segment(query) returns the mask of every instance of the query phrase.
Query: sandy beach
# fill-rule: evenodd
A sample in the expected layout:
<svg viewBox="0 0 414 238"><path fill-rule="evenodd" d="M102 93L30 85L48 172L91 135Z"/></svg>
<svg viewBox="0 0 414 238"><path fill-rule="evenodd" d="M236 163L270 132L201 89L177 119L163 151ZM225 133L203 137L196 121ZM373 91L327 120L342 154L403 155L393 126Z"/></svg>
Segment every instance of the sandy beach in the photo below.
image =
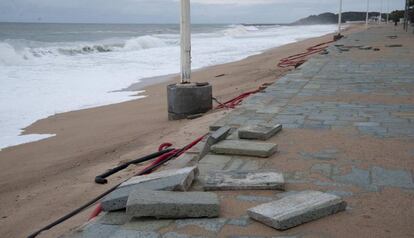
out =
<svg viewBox="0 0 414 238"><path fill-rule="evenodd" d="M132 166L126 171L110 178L108 185L97 185L92 181L96 175L123 162L154 152L161 143L170 142L179 148L208 131L208 125L226 114L226 111L213 111L198 119L177 121L172 122L167 120L166 85L178 81L178 77L169 77L167 81L159 78L155 81L159 84L149 85L133 85L130 89L145 91L146 98L95 108L59 114L38 121L25 129L25 133L56 134L56 136L45 140L3 149L0 153L0 166L2 170L0 177L0 237L23 237L74 209L118 182L135 173L138 169ZM330 40L333 34L306 40L276 48L240 61L206 68L194 72L192 81L212 83L215 97L222 101L232 98L243 92L257 88L264 83L273 83L288 70L276 67L280 59L303 51L310 46ZM39 237L56 237L85 222L91 210L90 209L49 231ZM363 29L363 26L356 25L347 29L345 34Z"/></svg>

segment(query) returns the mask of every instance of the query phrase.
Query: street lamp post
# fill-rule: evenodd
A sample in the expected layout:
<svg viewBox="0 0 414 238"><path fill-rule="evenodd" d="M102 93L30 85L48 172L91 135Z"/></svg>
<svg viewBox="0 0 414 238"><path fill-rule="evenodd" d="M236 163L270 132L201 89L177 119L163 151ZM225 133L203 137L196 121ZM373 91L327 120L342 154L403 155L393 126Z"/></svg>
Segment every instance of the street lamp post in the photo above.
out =
<svg viewBox="0 0 414 238"><path fill-rule="evenodd" d="M368 28L369 20L369 10L370 0L367 0L367 5L366 20L366 28Z"/></svg>
<svg viewBox="0 0 414 238"><path fill-rule="evenodd" d="M390 11L389 4L389 0L387 0L387 9L386 22L388 25L389 21L389 9Z"/></svg>
<svg viewBox="0 0 414 238"><path fill-rule="evenodd" d="M180 40L181 52L180 54L181 58L180 62L181 66L181 78L180 83L174 84L167 85L168 120L178 120L192 117L193 116L202 114L212 109L212 86L208 83L199 83L191 82L191 19L190 0L181 0L180 11L181 11L180 24Z"/></svg>
<svg viewBox="0 0 414 238"><path fill-rule="evenodd" d="M340 0L339 3L339 8L338 23L338 36L342 35L341 34L342 17L342 0Z"/></svg>
<svg viewBox="0 0 414 238"><path fill-rule="evenodd" d="M409 13L408 15L409 7L409 0L406 0L405 6L404 19L404 28L408 33L408 19Z"/></svg>
<svg viewBox="0 0 414 238"><path fill-rule="evenodd" d="M382 22L382 18L383 4L383 0L381 0L381 6L379 16L379 24L383 23Z"/></svg>
<svg viewBox="0 0 414 238"><path fill-rule="evenodd" d="M181 19L180 23L181 43L181 83L189 83L191 80L191 19L190 0L181 0Z"/></svg>

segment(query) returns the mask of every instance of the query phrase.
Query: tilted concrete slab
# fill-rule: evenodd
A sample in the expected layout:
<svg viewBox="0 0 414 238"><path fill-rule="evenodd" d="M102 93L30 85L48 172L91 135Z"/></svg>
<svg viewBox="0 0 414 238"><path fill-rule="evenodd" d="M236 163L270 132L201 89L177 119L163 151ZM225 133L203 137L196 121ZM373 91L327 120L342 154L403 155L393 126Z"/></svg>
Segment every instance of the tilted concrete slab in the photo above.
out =
<svg viewBox="0 0 414 238"><path fill-rule="evenodd" d="M284 181L283 174L272 171L231 171L227 172L214 172L210 173L205 177L203 186L204 190L208 191L227 190L284 190Z"/></svg>
<svg viewBox="0 0 414 238"><path fill-rule="evenodd" d="M166 170L143 176L136 176L121 184L118 189L109 194L101 201L103 211L113 211L125 209L129 194L133 191L139 189L159 190L176 191L187 191L191 185L194 179L198 174L198 170L196 166L179 169Z"/></svg>
<svg viewBox="0 0 414 238"><path fill-rule="evenodd" d="M208 136L205 144L199 155L199 159L201 159L203 158L210 152L211 146L225 139L228 135L231 129L230 127L226 126L219 128L218 130L213 132Z"/></svg>
<svg viewBox="0 0 414 238"><path fill-rule="evenodd" d="M257 142L244 140L226 140L212 146L211 149L214 153L220 154L235 155L241 155L246 156L261 157L265 158L269 157L274 154L277 150L277 145L272 143Z"/></svg>
<svg viewBox="0 0 414 238"><path fill-rule="evenodd" d="M228 126L224 126L211 133L211 135L209 136L211 139L211 144L214 144L219 142L223 140L227 137L229 133L232 128Z"/></svg>
<svg viewBox="0 0 414 238"><path fill-rule="evenodd" d="M346 210L346 202L344 201L338 196L317 191L304 191L283 198L279 200L257 206L248 210L249 217L260 222L279 230L285 230L299 225L308 222L333 214Z"/></svg>
<svg viewBox="0 0 414 238"><path fill-rule="evenodd" d="M219 201L217 196L215 193L203 192L180 192L162 191L140 190L136 190L130 194L127 204L126 211L128 215L135 218L140 217L169 218L189 218L212 217L218 217L220 209Z"/></svg>
<svg viewBox="0 0 414 238"><path fill-rule="evenodd" d="M241 139L245 139L264 140L268 140L282 130L282 124L278 124L274 126L266 126L262 125L248 126L241 128L238 131L238 137Z"/></svg>

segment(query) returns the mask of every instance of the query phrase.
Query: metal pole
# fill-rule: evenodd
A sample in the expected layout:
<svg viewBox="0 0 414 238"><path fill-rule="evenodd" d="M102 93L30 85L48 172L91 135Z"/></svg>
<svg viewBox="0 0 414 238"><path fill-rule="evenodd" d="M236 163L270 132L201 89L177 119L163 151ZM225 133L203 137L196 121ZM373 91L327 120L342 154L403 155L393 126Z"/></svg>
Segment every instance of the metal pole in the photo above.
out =
<svg viewBox="0 0 414 238"><path fill-rule="evenodd" d="M390 10L389 5L389 0L387 0L387 8L386 21L387 25L389 22L389 14Z"/></svg>
<svg viewBox="0 0 414 238"><path fill-rule="evenodd" d="M341 31L342 17L342 0L340 0L339 5L339 9L338 24L338 35L341 35Z"/></svg>
<svg viewBox="0 0 414 238"><path fill-rule="evenodd" d="M379 16L379 24L383 23L382 22L382 18L383 4L383 0L381 0L381 6Z"/></svg>
<svg viewBox="0 0 414 238"><path fill-rule="evenodd" d="M181 43L181 83L189 83L191 79L191 19L190 0L181 0L181 19L180 23Z"/></svg>
<svg viewBox="0 0 414 238"><path fill-rule="evenodd" d="M367 5L366 20L366 28L368 28L369 20L369 10L370 0L367 0Z"/></svg>
<svg viewBox="0 0 414 238"><path fill-rule="evenodd" d="M408 21L409 23L408 19L409 13L408 15L409 5L409 0L406 0L405 10L404 19L404 28L406 31L407 33L408 31Z"/></svg>

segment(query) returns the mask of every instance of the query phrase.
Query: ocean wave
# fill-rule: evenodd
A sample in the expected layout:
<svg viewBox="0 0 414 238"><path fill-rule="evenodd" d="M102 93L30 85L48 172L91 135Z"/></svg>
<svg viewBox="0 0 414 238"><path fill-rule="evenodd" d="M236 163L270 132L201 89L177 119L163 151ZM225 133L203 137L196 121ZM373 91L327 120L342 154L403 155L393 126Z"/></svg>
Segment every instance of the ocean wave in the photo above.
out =
<svg viewBox="0 0 414 238"><path fill-rule="evenodd" d="M153 36L142 36L120 41L107 44L109 43L95 42L61 43L57 44L55 43L48 45L46 43L28 42L22 41L19 42L14 45L12 41L0 42L0 63L4 65L15 64L22 63L23 60L38 58L49 56L57 56L61 55L66 56L71 56L87 54L105 53L117 51L135 51L168 46L169 42ZM22 42L26 43L22 46Z"/></svg>
<svg viewBox="0 0 414 238"><path fill-rule="evenodd" d="M253 26L235 25L231 25L228 29L222 31L225 36L234 37L238 37L243 36L255 31L259 31L259 29L257 27Z"/></svg>
<svg viewBox="0 0 414 238"><path fill-rule="evenodd" d="M4 65L10 65L20 63L24 60L24 57L16 51L14 47L7 43L1 42L0 43L0 63Z"/></svg>
<svg viewBox="0 0 414 238"><path fill-rule="evenodd" d="M123 47L122 46L123 50L128 50L126 51L133 50L139 50L152 48L156 48L168 46L166 45L168 44L159 38L151 36L141 36L143 37L134 38L126 41Z"/></svg>

